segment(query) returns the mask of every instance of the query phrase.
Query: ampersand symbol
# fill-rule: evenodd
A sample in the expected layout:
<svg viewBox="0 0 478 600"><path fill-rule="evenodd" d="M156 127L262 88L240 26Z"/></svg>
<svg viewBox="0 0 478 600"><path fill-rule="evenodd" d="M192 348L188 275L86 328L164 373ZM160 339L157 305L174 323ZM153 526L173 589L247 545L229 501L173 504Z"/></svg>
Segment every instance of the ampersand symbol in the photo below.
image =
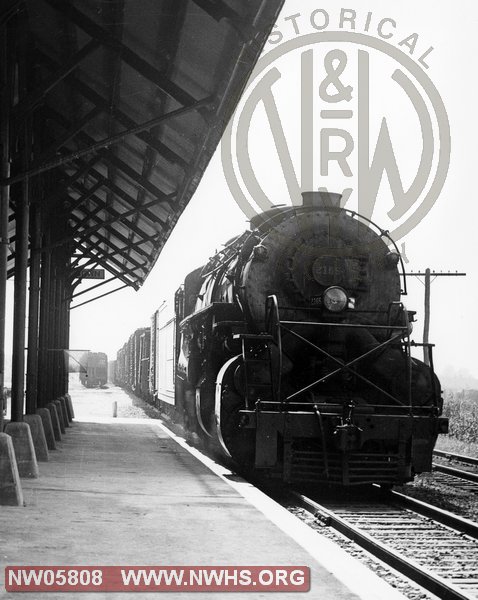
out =
<svg viewBox="0 0 478 600"><path fill-rule="evenodd" d="M340 77L344 70L347 64L347 56L345 52L336 48L327 53L324 60L324 65L327 75L319 87L319 94L322 100L329 103L336 103L344 100L348 102L352 97L352 86L344 86L340 80ZM327 88L332 84L338 93L332 94L328 93ZM338 60L338 65L334 67L334 60Z"/></svg>

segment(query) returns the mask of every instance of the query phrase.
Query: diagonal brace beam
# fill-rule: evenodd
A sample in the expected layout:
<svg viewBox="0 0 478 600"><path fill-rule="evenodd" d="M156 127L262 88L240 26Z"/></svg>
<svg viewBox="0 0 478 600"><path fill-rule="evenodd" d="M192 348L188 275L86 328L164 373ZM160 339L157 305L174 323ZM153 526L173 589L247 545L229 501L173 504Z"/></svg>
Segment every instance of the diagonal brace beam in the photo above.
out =
<svg viewBox="0 0 478 600"><path fill-rule="evenodd" d="M167 120L208 105L213 101L211 96L190 105L157 117L137 126L115 135L111 136L100 141L93 143L88 147L72 153L68 155L31 168L24 172L9 178L5 178L0 181L1 185L12 185L28 178L64 165L69 163L81 157L92 153L96 151L104 151L109 147L123 141L127 137L149 129ZM118 160L123 166L118 167L124 170L124 163ZM117 159L114 156L109 159ZM128 169L134 173L134 170Z"/></svg>
<svg viewBox="0 0 478 600"><path fill-rule="evenodd" d="M107 114L111 114L125 128L130 129L139 125L134 120L123 111L119 109L117 105L112 106L98 93L82 81L76 78L69 76L67 84L74 90L78 92L82 95L90 102ZM153 148L164 158L173 164L178 164L184 171L190 167L189 162L179 155L162 141L150 133L145 131L136 134L137 137ZM46 64L48 68L59 68L58 63L40 51L38 51L41 61Z"/></svg>
<svg viewBox="0 0 478 600"><path fill-rule="evenodd" d="M26 97L22 102L17 105L16 110L18 119L24 118L26 114L33 110L38 104L42 102L46 95L60 82L75 69L76 69L83 60L94 51L100 47L100 42L97 40L91 40L79 51L74 55L56 72L45 82L42 87L38 89L32 94Z"/></svg>
<svg viewBox="0 0 478 600"><path fill-rule="evenodd" d="M340 367L304 388L287 397L285 401L290 401L302 393L311 389L317 385L324 382L333 376L344 370L351 371L357 377L382 393L398 404L404 405L402 402L372 382L368 379L350 368L352 366L364 358L367 357L395 341L401 339L402 333L397 334L364 354L344 365L338 359L296 332L288 328L281 324L281 328L288 332L312 347L339 365Z"/></svg>
<svg viewBox="0 0 478 600"><path fill-rule="evenodd" d="M107 258L105 259L97 254L98 250L98 245L90 241L92 240L87 240L87 241L80 243L74 245L83 252L87 256L89 256L95 260L95 262L101 265L109 272L117 278L138 290L139 286L135 280L133 275L134 269L127 269L118 261L114 260L114 254L101 253ZM117 266L114 266L107 261L110 260Z"/></svg>
<svg viewBox="0 0 478 600"><path fill-rule="evenodd" d="M122 59L145 78L149 80L169 96L184 106L196 101L193 97L166 77L163 73L119 41L116 37L92 20L70 3L67 3L62 0L46 0L51 6L63 14L76 25L82 29L89 35L103 44L111 48L120 54Z"/></svg>

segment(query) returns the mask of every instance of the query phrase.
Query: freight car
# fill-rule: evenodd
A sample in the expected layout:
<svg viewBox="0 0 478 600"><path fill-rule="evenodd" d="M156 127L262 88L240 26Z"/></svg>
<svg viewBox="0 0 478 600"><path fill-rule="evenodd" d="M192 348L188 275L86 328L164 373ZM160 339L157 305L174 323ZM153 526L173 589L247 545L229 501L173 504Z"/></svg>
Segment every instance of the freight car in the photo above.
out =
<svg viewBox="0 0 478 600"><path fill-rule="evenodd" d="M150 328L140 328L133 333L128 340L118 352L115 364L114 378L114 382L133 391L137 396L145 399L149 399L149 374Z"/></svg>
<svg viewBox="0 0 478 600"><path fill-rule="evenodd" d="M79 375L80 381L85 387L99 387L106 384L108 380L108 365L107 354L100 352L87 352L81 357L80 362L82 368Z"/></svg>
<svg viewBox="0 0 478 600"><path fill-rule="evenodd" d="M149 395L164 414L243 467L290 483L307 482L349 485L376 483L387 486L412 480L415 473L431 470L432 451L438 434L447 430L447 420L441 417L441 386L433 370L432 345L426 344L429 366L412 356L411 330L414 313L406 310L401 298L406 292L406 279L399 251L387 234L367 219L340 207L340 195L321 192L303 193L303 206L277 207L251 219L251 229L233 239L203 267L187 275L171 306L165 305L152 316Z"/></svg>

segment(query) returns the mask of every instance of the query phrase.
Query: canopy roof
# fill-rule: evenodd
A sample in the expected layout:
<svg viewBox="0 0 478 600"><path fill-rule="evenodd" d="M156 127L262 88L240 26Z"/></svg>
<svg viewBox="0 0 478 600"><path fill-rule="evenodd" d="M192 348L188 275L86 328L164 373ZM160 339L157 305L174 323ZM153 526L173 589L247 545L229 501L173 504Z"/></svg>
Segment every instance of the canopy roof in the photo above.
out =
<svg viewBox="0 0 478 600"><path fill-rule="evenodd" d="M29 36L28 60L21 63L12 96L11 114L16 126L31 118L35 144L31 163L13 163L10 181L19 184L29 173L32 187L40 172L54 181L42 202L53 203L57 216L65 215L66 226L56 244L69 243L74 254L102 267L126 284L139 287L147 277L177 221L192 196L213 153L281 7L284 0L26 0L10 3L10 11L15 13L15 36ZM15 194L12 194L10 260L14 259ZM22 78L27 82L22 90Z"/></svg>

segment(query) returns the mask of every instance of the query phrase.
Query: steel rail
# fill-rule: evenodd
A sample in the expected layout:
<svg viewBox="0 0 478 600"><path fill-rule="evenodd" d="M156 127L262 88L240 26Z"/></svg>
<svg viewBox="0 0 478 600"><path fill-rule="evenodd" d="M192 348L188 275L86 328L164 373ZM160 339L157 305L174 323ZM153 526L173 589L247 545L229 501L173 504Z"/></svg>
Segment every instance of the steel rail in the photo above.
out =
<svg viewBox="0 0 478 600"><path fill-rule="evenodd" d="M451 453L446 451L434 450L433 453L435 456L449 459L468 464L475 466L478 466L478 458L457 454Z"/></svg>
<svg viewBox="0 0 478 600"><path fill-rule="evenodd" d="M435 463L433 463L433 471L442 473L453 476L460 479L470 481L478 484L478 473L471 472Z"/></svg>
<svg viewBox="0 0 478 600"><path fill-rule="evenodd" d="M419 514L430 518L446 526L477 539L478 539L478 523L456 515L448 511L424 502L396 491L392 490L389 493L393 502L404 508L410 509Z"/></svg>
<svg viewBox="0 0 478 600"><path fill-rule="evenodd" d="M466 595L459 588L400 553L377 540L361 529L349 523L343 518L310 498L296 492L290 492L302 508L322 519L324 523L332 527L340 533L355 542L365 550L443 600L470 600L471 596Z"/></svg>

